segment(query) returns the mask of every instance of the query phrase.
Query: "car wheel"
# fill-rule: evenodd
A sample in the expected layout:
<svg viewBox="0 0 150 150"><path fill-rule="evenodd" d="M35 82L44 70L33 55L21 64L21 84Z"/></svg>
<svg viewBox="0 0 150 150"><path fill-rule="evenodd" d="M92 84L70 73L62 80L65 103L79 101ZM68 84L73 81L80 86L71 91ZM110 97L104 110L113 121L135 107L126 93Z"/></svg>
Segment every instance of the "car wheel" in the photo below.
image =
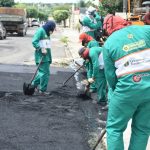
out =
<svg viewBox="0 0 150 150"><path fill-rule="evenodd" d="M1 36L1 40L5 39L4 38L4 36Z"/></svg>
<svg viewBox="0 0 150 150"><path fill-rule="evenodd" d="M6 39L6 35L5 34L4 39Z"/></svg>

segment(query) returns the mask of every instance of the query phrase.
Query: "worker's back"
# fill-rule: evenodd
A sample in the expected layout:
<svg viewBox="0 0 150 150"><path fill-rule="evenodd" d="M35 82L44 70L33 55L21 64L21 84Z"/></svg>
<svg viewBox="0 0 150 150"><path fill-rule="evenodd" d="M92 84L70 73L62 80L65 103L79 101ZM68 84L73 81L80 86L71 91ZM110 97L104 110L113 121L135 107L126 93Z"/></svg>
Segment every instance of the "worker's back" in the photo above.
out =
<svg viewBox="0 0 150 150"><path fill-rule="evenodd" d="M141 99L141 97L144 93L144 98L149 100L150 94L150 42L150 26L137 26L133 25L135 26L129 26L113 33L107 40L105 44L105 48L110 50L107 52L109 53L116 69L115 74L116 72L117 81L114 93L118 94L126 98L131 97L131 95L135 96L137 99Z"/></svg>

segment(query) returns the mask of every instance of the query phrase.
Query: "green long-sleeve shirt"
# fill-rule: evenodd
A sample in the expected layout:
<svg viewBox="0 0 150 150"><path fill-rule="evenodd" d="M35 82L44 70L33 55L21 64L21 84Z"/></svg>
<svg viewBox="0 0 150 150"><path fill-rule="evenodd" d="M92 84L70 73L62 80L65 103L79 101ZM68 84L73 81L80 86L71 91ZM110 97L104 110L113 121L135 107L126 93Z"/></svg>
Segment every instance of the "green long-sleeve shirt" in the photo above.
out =
<svg viewBox="0 0 150 150"><path fill-rule="evenodd" d="M132 25L134 26L129 26L114 32L107 40L104 45L103 55L104 59L105 71L106 78L110 87L111 88L117 92L117 94L124 96L131 96L131 94L139 96L143 94L144 92L145 98L149 97L150 87L149 89L150 67L149 63L150 61L150 26L146 25L144 26L140 26Z"/></svg>
<svg viewBox="0 0 150 150"><path fill-rule="evenodd" d="M83 27L83 32L84 32L91 36L95 39L96 39L95 34L95 30L100 29L102 26L102 24L100 20L100 17L97 13L95 18L90 18L88 15L84 17L82 21Z"/></svg>
<svg viewBox="0 0 150 150"><path fill-rule="evenodd" d="M48 37L44 29L41 27L42 28L38 28L38 29L34 35L32 40L32 44L35 49L35 62L38 63L39 63L42 56L41 48L40 43L41 40L50 40L50 39L49 35ZM51 49L50 48L46 48L47 52L48 53L44 56L43 61L43 62L47 62L51 63L52 61L51 53Z"/></svg>
<svg viewBox="0 0 150 150"><path fill-rule="evenodd" d="M101 76L100 74L100 70L99 57L100 53L101 55L102 49L101 47L93 47L91 48L90 48L89 52L89 56L91 63L91 69L90 67L91 72L91 76L92 78L96 78Z"/></svg>

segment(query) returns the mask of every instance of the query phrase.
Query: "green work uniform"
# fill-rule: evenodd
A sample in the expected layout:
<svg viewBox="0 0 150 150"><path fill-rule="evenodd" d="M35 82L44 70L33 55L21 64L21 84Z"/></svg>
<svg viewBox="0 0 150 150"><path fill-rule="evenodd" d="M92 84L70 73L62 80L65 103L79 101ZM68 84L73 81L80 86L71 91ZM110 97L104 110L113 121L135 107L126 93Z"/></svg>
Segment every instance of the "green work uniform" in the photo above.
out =
<svg viewBox="0 0 150 150"><path fill-rule="evenodd" d="M88 62L90 61L86 62L85 63L85 67L87 71L87 78L90 78L92 76L91 69L90 70L91 66L91 63ZM93 39L94 40L89 41L87 45L88 48L97 47L99 47L99 43L97 41ZM91 84L90 87L90 88L93 92L96 91L96 87L95 82Z"/></svg>
<svg viewBox="0 0 150 150"><path fill-rule="evenodd" d="M42 64L40 66L36 76L32 83L32 85L37 86L39 86L39 89L43 92L47 90L47 87L49 79L50 73L50 69L49 69L51 62L52 64L51 50L50 48L46 48L47 52L47 54L43 56ZM44 40L50 40L50 38L46 33L45 31L42 27L38 29L35 34L32 40L33 47L35 48L35 63L38 65L43 55L41 49L40 42Z"/></svg>
<svg viewBox="0 0 150 150"><path fill-rule="evenodd" d="M91 36L95 39L96 39L95 34L95 30L99 29L100 27L101 29L102 24L100 20L100 15L99 18L97 13L95 18L90 18L90 16L88 15L85 16L82 21L83 27L83 32L84 32Z"/></svg>
<svg viewBox="0 0 150 150"><path fill-rule="evenodd" d="M108 150L124 150L123 137L123 133L127 126L128 121L132 118L132 131L128 150L146 150L146 147L150 133L150 26L140 26L132 25L134 26L129 26L114 32L110 36L105 43L103 52L105 68L105 75L108 82L109 86L112 90L110 98L108 114L107 125L107 140Z"/></svg>
<svg viewBox="0 0 150 150"><path fill-rule="evenodd" d="M93 39L94 40L89 41L87 45L88 48L97 47L99 47L100 46L98 42L97 41Z"/></svg>
<svg viewBox="0 0 150 150"><path fill-rule="evenodd" d="M99 58L100 55L102 51L102 48L100 47L92 47L91 49L90 47L89 54L89 55L91 67L89 70L90 70L91 74L90 78L96 79L95 80L95 85L97 89L98 98L98 102L103 102L107 101L106 98L106 89L107 85L104 72L104 69L100 69Z"/></svg>

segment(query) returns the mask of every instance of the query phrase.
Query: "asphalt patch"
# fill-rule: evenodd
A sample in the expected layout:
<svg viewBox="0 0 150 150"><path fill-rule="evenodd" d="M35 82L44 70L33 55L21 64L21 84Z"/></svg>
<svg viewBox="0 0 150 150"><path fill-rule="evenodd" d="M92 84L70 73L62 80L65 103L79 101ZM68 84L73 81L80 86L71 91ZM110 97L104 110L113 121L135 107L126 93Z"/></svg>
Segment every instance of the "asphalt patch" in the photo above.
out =
<svg viewBox="0 0 150 150"><path fill-rule="evenodd" d="M63 83L64 79L68 73L63 74L61 72L56 75L52 75L50 85L49 91L52 93L48 96L35 95L31 96L26 96L21 92L0 92L0 107L1 105L0 114L0 150L90 150L91 146L88 142L91 137L90 132L96 132L94 133L101 132L97 129L104 127L96 120L100 118L99 111L99 106L93 103L91 99L85 101L81 98L78 97L78 91L75 85L75 80L73 79L64 87L56 82ZM19 74L18 73L16 77L15 74L11 74L12 77L20 78L24 77L29 78L25 75ZM103 119L106 120L106 116L107 112L100 112L104 115ZM15 85L13 82L10 84ZM61 81L57 80L61 78Z"/></svg>

